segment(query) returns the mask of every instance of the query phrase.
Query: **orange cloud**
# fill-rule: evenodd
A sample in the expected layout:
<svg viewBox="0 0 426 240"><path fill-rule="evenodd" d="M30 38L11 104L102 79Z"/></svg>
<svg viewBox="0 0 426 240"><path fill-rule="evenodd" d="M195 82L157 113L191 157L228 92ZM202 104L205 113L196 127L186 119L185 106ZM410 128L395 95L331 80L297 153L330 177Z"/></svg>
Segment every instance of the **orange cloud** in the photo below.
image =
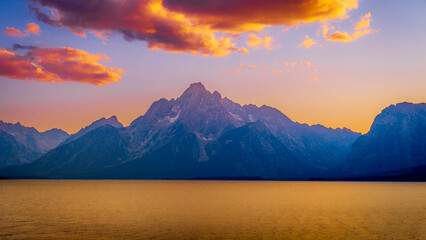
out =
<svg viewBox="0 0 426 240"><path fill-rule="evenodd" d="M24 34L19 30L12 27L11 28L7 27L6 28L8 29L4 31L4 34L9 36L16 37L23 37L26 35Z"/></svg>
<svg viewBox="0 0 426 240"><path fill-rule="evenodd" d="M224 69L224 72L227 73L238 74L242 72L242 69L238 69L234 70L230 69Z"/></svg>
<svg viewBox="0 0 426 240"><path fill-rule="evenodd" d="M249 37L247 41L246 40L246 44L250 47L258 49L259 48L265 48L269 50L273 49L271 42L275 41L270 37L266 36L265 38L258 37L254 34L249 34Z"/></svg>
<svg viewBox="0 0 426 240"><path fill-rule="evenodd" d="M307 67L311 67L312 65L313 64L309 61L304 61L304 63Z"/></svg>
<svg viewBox="0 0 426 240"><path fill-rule="evenodd" d="M24 47L18 45L17 49L29 49L25 55L19 55L4 49L0 48L0 76L12 79L21 80L33 80L51 83L69 81L90 83L97 86L108 84L113 82L117 82L121 79L120 75L124 73L122 69L107 67L99 63L100 60L108 61L110 59L107 56L99 54L91 54L81 50L67 47L58 48L46 47Z"/></svg>
<svg viewBox="0 0 426 240"><path fill-rule="evenodd" d="M163 5L169 9L175 11L180 12L193 21L209 25L213 29L234 34L253 31L261 31L264 27L281 25L288 26L296 26L300 24L321 21L343 18L347 16L347 12L358 7L358 0L301 0L297 1L291 0L237 0L229 1L207 0L202 1L198 0L164 0Z"/></svg>
<svg viewBox="0 0 426 240"><path fill-rule="evenodd" d="M335 32L330 34L329 31L329 27L327 23L323 24L322 29L323 27L322 31L323 35L327 41L331 41L350 42L356 40L362 36L370 34L376 32L377 30L370 29L370 23L371 13L368 13L363 16L362 16L360 21L355 25L353 33L343 32L339 31L335 31Z"/></svg>
<svg viewBox="0 0 426 240"><path fill-rule="evenodd" d="M297 62L284 62L284 65L287 66L295 67L297 64Z"/></svg>
<svg viewBox="0 0 426 240"><path fill-rule="evenodd" d="M29 6L30 10L36 15L39 20L51 25L59 27L66 27L72 32L85 37L84 30L99 32L121 33L127 41L139 40L148 42L148 48L154 50L162 50L179 53L188 52L195 55L210 56L224 56L229 54L233 51L248 52L247 50L236 48L235 43L231 43L231 37L217 37L208 25L194 24L182 14L177 12L171 11L164 7L161 0L131 1L100 0L91 1L77 0L69 2L52 1L44 0L33 0ZM45 13L38 6L55 9L59 17L52 16ZM94 9L93 5L102 6Z"/></svg>
<svg viewBox="0 0 426 240"><path fill-rule="evenodd" d="M91 30L89 32L97 37L101 39L107 39L109 37L110 33L106 32L103 32ZM84 33L84 36L82 37L86 37L86 35L83 31L82 33ZM74 33L78 35L80 34Z"/></svg>
<svg viewBox="0 0 426 240"><path fill-rule="evenodd" d="M40 32L40 26L38 24L34 23L29 23L28 22L27 27L25 31L28 35L31 34L37 34L37 36Z"/></svg>
<svg viewBox="0 0 426 240"><path fill-rule="evenodd" d="M313 72L317 72L318 71L310 61L306 61L294 62L284 62L283 66L288 66L293 68L300 69L305 68L305 70L308 70ZM272 70L269 63L268 65L261 64L259 67L262 71L263 72L282 73L286 73L291 72L291 70L287 68L288 69L279 69L280 67L277 62L272 62L271 64L276 66L273 66ZM235 73L240 73L244 71L244 69L258 69L257 65L248 65L241 63L239 65L240 67L236 70L231 70L227 69L223 70L226 72Z"/></svg>
<svg viewBox="0 0 426 240"><path fill-rule="evenodd" d="M239 74L240 73L245 69L250 69L254 70L258 68L257 67L256 65L246 65L242 63L239 64L239 66L241 67L235 70L229 69L225 69L224 72L233 73ZM261 70L264 71L268 69L270 67L266 67Z"/></svg>
<svg viewBox="0 0 426 240"><path fill-rule="evenodd" d="M90 0L57 1L53 0L30 0L29 9L41 21L56 27L64 27L75 33L82 35L86 31L108 32L114 34L121 34L127 41L138 40L147 42L149 49L180 53L184 52L204 56L225 56L233 52L248 53L246 49L237 47L231 40L240 33L257 32L262 31L265 27L282 25L291 26L318 21L330 20L347 17L347 12L358 7L358 0L302 0L298 1L286 0L238 0L228 1L206 0L202 1L196 0ZM54 15L47 14L42 8L54 10ZM270 44L257 46L271 48Z"/></svg>
<svg viewBox="0 0 426 240"><path fill-rule="evenodd" d="M236 52L240 53L244 53L248 54L249 52L250 51L243 47L236 50L238 51Z"/></svg>
<svg viewBox="0 0 426 240"><path fill-rule="evenodd" d="M28 22L27 27L23 33L22 31L11 27L6 27L7 30L4 31L4 34L14 37L26 37L30 35L31 34L39 34L40 32L40 26L34 23L29 23Z"/></svg>
<svg viewBox="0 0 426 240"><path fill-rule="evenodd" d="M0 76L12 79L24 80L29 79L34 79L39 81L52 82L54 81L55 77L54 75L44 71L42 69L27 58L25 56L19 55L1 48L0 49Z"/></svg>
<svg viewBox="0 0 426 240"><path fill-rule="evenodd" d="M369 28L370 24L371 13L370 12L366 14L365 14L357 24L356 23L355 30L359 30Z"/></svg>
<svg viewBox="0 0 426 240"><path fill-rule="evenodd" d="M299 47L302 47L309 48L314 45L317 44L316 42L308 37L308 35L305 35L305 39L301 44L300 42Z"/></svg>

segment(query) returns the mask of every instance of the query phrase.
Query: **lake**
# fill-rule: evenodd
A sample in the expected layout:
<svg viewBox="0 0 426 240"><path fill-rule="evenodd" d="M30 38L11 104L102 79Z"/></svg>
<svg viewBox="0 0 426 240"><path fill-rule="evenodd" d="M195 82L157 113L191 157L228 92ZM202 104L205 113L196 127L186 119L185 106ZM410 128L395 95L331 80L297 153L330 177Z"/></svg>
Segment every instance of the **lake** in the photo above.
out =
<svg viewBox="0 0 426 240"><path fill-rule="evenodd" d="M426 239L426 183L368 182L302 182L256 181L152 181L102 180L96 181L74 180L1 180L0 185L0 240L13 239L299 239L405 239Z"/></svg>

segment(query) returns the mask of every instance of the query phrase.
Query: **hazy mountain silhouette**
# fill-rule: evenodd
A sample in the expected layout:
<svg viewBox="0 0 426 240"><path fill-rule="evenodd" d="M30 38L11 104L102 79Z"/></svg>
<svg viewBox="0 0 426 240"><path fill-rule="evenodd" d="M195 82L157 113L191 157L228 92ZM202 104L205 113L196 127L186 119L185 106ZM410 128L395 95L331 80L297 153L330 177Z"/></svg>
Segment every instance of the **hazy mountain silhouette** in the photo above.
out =
<svg viewBox="0 0 426 240"><path fill-rule="evenodd" d="M26 147L22 144L16 141L15 137L3 131L0 131L0 168L11 166L21 165L27 163L31 162L41 155L41 154L34 151Z"/></svg>
<svg viewBox="0 0 426 240"><path fill-rule="evenodd" d="M6 166L17 165L30 162L41 156L43 154L56 147L69 136L67 133L59 129L52 129L41 133L32 127L26 127L20 124L19 122L15 124L0 121L0 132L1 136L0 140L0 144L3 148L3 151L0 151L0 166Z"/></svg>

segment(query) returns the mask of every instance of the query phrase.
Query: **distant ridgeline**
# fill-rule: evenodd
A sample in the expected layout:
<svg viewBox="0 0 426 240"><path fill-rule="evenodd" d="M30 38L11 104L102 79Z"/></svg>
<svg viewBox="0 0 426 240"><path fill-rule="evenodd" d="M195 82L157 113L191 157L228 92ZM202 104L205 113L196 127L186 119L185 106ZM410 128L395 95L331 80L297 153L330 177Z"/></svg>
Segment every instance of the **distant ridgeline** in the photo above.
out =
<svg viewBox="0 0 426 240"><path fill-rule="evenodd" d="M201 83L193 83L179 98L169 100L161 99L153 103L146 113L133 121L128 127L124 127L115 116L108 119L103 118L82 129L77 133L70 136L62 130L54 129L40 133L35 129L16 124L0 122L0 176L16 178L24 177L43 178L92 179L232 179L236 180L289 179L307 180L312 179L409 180L425 180L426 172L426 104L401 103L387 107L375 119L370 131L365 136L347 129L333 129L318 125L311 126L295 122L276 109L268 106L241 105L221 96L218 92L209 93Z"/></svg>

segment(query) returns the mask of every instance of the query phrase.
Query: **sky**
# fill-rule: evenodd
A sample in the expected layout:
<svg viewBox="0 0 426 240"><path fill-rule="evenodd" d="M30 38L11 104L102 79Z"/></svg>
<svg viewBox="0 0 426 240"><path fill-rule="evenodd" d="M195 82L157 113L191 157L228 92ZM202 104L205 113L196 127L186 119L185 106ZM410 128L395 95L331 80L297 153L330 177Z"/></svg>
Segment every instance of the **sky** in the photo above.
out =
<svg viewBox="0 0 426 240"><path fill-rule="evenodd" d="M267 105L277 108L293 120L301 123L318 124L334 128L345 127L358 132L367 133L376 115L387 106L401 102L426 102L426 0L399 1L395 0L319 0L302 1L268 0L263 1L247 0L149 0L137 1L115 0L85 0L65 1L43 0L1 0L0 5L0 120L36 127L40 132L56 127L72 133L100 118L115 115L126 126L139 116L143 115L152 103L161 98L177 98L192 82L201 82L212 92L216 90L226 97L241 104Z"/></svg>

